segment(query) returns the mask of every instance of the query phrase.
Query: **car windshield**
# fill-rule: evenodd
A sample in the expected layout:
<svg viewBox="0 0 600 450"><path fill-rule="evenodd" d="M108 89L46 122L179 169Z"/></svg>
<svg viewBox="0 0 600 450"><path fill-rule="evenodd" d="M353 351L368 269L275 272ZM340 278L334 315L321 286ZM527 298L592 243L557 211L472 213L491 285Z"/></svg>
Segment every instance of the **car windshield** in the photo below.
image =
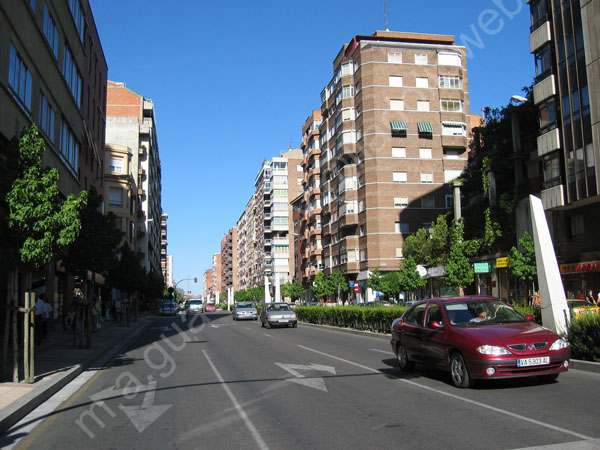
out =
<svg viewBox="0 0 600 450"><path fill-rule="evenodd" d="M568 304L569 308L587 307L592 306L591 304L583 300L580 300L576 301L569 301Z"/></svg>
<svg viewBox="0 0 600 450"><path fill-rule="evenodd" d="M456 326L476 326L492 324L509 323L514 323L527 321L519 313L499 300L474 300L472 301L456 302L446 303L444 306L450 324Z"/></svg>
<svg viewBox="0 0 600 450"><path fill-rule="evenodd" d="M192 305L202 305L203 302L200 300L192 300L190 301L189 302L190 307Z"/></svg>
<svg viewBox="0 0 600 450"><path fill-rule="evenodd" d="M239 302L236 307L240 309L241 308L253 308L253 306L252 302Z"/></svg>
<svg viewBox="0 0 600 450"><path fill-rule="evenodd" d="M267 306L267 311L269 312L286 311L290 311L290 309L288 305L286 304L272 304Z"/></svg>

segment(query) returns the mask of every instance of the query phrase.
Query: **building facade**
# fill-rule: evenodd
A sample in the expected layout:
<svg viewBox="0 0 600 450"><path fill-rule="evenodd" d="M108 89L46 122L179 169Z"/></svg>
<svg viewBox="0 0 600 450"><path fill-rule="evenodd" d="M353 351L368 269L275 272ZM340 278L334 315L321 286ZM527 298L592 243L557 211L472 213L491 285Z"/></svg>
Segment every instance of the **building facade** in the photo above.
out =
<svg viewBox="0 0 600 450"><path fill-rule="evenodd" d="M168 214L161 214L161 229L160 233L161 245L161 257L160 255L162 277L165 281L169 279L168 271L169 271L168 253L167 249L168 245L167 238L168 218Z"/></svg>
<svg viewBox="0 0 600 450"><path fill-rule="evenodd" d="M236 291L238 290L237 259L237 231L236 227L232 227L224 236L221 242L222 265L221 269L222 287L226 293L231 287Z"/></svg>
<svg viewBox="0 0 600 450"><path fill-rule="evenodd" d="M0 5L0 154L5 154L8 143L19 136L25 126L35 123L46 143L46 151L43 156L43 165L57 170L59 174L58 186L61 193L65 196L95 187L98 192L102 193L102 176L104 172L104 149L107 64L88 0L39 0L35 1L3 0ZM57 318L67 308L73 294L73 278L68 276L61 267L52 265L45 276L45 292Z"/></svg>
<svg viewBox="0 0 600 450"><path fill-rule="evenodd" d="M399 270L404 238L422 227L429 227L437 216L452 210L452 183L465 168L467 159L467 127L469 123L468 83L465 48L456 45L453 36L378 31L372 36L356 36L342 48L334 60L332 80L322 91L319 168L320 172L322 265L327 275L338 269L351 281L359 281L361 292L356 295L358 301L365 301L368 274L375 269L385 272Z"/></svg>
<svg viewBox="0 0 600 450"><path fill-rule="evenodd" d="M531 12L530 52L534 55L536 74L534 89L534 102L539 108L539 131L537 139L537 153L543 169L543 189L540 196L546 210L566 292L574 292L592 289L597 293L600 288L600 237L595 230L600 216L598 183L600 172L597 162L600 157L600 91L599 30L600 0L528 0Z"/></svg>
<svg viewBox="0 0 600 450"><path fill-rule="evenodd" d="M106 143L123 145L133 149L132 171L138 187L138 199L140 206L140 212L136 228L138 236L137 243L137 252L142 258L144 269L162 275L161 256L161 227L162 219L161 196L161 169L153 101L127 88L125 83L109 81L107 89L107 116Z"/></svg>

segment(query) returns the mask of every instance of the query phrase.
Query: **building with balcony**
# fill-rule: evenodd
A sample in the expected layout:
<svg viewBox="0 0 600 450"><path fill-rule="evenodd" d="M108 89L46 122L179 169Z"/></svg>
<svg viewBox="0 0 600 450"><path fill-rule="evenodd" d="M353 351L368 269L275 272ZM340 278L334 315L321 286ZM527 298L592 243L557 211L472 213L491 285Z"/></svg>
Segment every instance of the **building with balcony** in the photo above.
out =
<svg viewBox="0 0 600 450"><path fill-rule="evenodd" d="M162 274L161 260L162 256L161 237L162 210L161 203L161 167L153 101L127 88L125 83L109 81L107 89L107 113L106 142L125 146L133 149L131 170L138 187L138 200L141 211L136 227L140 230L140 237L137 242L137 252L142 257L143 265L146 270Z"/></svg>
<svg viewBox="0 0 600 450"><path fill-rule="evenodd" d="M76 194L93 186L101 194L104 169L105 117L107 65L91 8L88 0L47 0L41 1L3 0L0 5L0 160L4 161L8 142L19 137L25 126L35 123L47 145L42 164L59 172L58 187L62 195ZM60 265L57 269L52 263L46 278L45 291L57 317L67 308L73 294L73 279L66 274ZM7 277L1 277L0 286L4 286Z"/></svg>
<svg viewBox="0 0 600 450"><path fill-rule="evenodd" d="M165 281L169 278L168 272L169 268L168 259L168 253L167 249L168 245L167 238L168 218L168 214L163 213L161 216L160 240L161 244L161 258L160 256L161 264L161 268L162 276Z"/></svg>
<svg viewBox="0 0 600 450"><path fill-rule="evenodd" d="M596 0L528 0L531 12L530 49L535 61L536 77L533 93L539 112L539 131L537 139L537 152L543 172L543 189L540 195L546 211L566 291L574 292L600 289L600 275L598 270L600 259L600 238L595 229L600 218L598 181L600 175L597 163L600 156L600 100L599 21L600 2Z"/></svg>
<svg viewBox="0 0 600 450"><path fill-rule="evenodd" d="M370 36L358 35L342 47L333 62L333 77L321 94L321 110L319 170L320 185L308 184L309 189L319 189L321 216L320 230L322 251L320 258L326 275L338 269L351 281L359 281L362 288L356 299L365 301L366 281L370 272L377 268L383 272L399 270L404 239L419 228L429 227L438 215L451 211L453 190L451 184L462 173L467 161L467 128L469 124L468 82L465 48L456 45L453 36L378 31ZM315 243L318 237L316 222L313 228Z"/></svg>
<svg viewBox="0 0 600 450"><path fill-rule="evenodd" d="M222 257L221 266L222 289L227 292L229 288L233 288L235 292L238 290L237 257L238 250L237 247L237 227L232 227L224 236L221 242L221 253Z"/></svg>

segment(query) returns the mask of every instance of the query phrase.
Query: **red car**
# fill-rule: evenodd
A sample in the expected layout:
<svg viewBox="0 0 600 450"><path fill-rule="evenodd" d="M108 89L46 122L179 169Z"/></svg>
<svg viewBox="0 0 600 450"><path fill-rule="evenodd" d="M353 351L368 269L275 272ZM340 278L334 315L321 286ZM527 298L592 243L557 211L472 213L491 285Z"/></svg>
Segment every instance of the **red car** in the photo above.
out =
<svg viewBox="0 0 600 450"><path fill-rule="evenodd" d="M425 300L415 303L398 319L393 322L391 344L401 370L407 372L414 368L416 362L449 371L454 385L459 388L472 387L475 379L490 379L537 376L545 382L555 381L560 372L568 371L570 352L567 342L554 332L527 320L512 308L494 297L451 297Z"/></svg>
<svg viewBox="0 0 600 450"><path fill-rule="evenodd" d="M205 306L205 312L213 312L217 309L216 308L215 304L211 303L207 303Z"/></svg>

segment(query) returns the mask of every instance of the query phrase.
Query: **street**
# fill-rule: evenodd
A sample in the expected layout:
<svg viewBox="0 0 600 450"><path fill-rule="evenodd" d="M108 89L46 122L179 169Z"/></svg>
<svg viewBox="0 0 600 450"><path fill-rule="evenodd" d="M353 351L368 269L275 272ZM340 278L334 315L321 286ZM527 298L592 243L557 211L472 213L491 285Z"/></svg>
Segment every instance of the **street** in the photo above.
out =
<svg viewBox="0 0 600 450"><path fill-rule="evenodd" d="M2 447L46 449L116 448L139 449L164 448L193 449L441 449L513 449L557 445L549 448L600 448L597 406L599 374L574 370L560 376L557 383L539 384L534 378L479 383L473 390L454 389L447 373L419 368L409 375L399 373L388 337L348 332L300 324L296 328L261 328L260 321L233 321L229 313L218 312L194 316L156 317L146 331L105 369L90 371L54 411L48 411L31 431L22 423L14 427L0 443Z"/></svg>

